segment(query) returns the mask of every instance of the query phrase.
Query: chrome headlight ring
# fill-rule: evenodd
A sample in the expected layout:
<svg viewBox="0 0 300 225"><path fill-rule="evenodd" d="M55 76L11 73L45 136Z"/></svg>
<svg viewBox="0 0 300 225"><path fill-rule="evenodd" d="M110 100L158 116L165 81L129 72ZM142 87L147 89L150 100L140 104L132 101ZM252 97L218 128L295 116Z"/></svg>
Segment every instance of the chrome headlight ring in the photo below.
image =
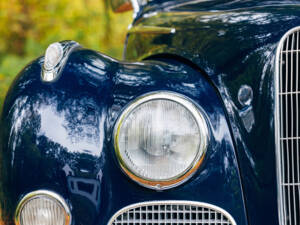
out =
<svg viewBox="0 0 300 225"><path fill-rule="evenodd" d="M23 217L25 215L22 215L24 208L33 201L39 200L39 199L48 201L54 204L51 205L57 204L55 205L64 211L61 213L64 214L60 217L63 217L62 225L70 225L72 220L70 209L64 199L59 195L54 192L46 190L37 190L39 191L34 191L29 193L24 196L18 204L15 214L15 224L18 225L30 225L25 223ZM39 215L33 215L36 217ZM48 213L43 212L46 214ZM55 225L57 224L56 222Z"/></svg>
<svg viewBox="0 0 300 225"><path fill-rule="evenodd" d="M172 188L181 184L190 178L197 170L202 163L206 152L209 140L208 126L202 111L191 99L180 94L168 91L162 91L158 92L152 92L137 98L127 105L115 124L113 136L115 152L119 163L123 171L129 177L140 185L153 189L159 189L159 190ZM124 155L129 155L130 151L124 154L124 149L121 149L120 144L120 137L124 131L124 124L130 115L141 108L141 106L145 105L150 102L154 102L155 101L161 101L162 105L165 102L172 102L173 106L181 107L185 114L189 114L192 118L198 129L199 133L199 143L197 153L190 164L182 172L173 177L161 179L151 179L142 175L142 172L137 172L138 168L128 164L128 160L135 161L131 159L124 159ZM121 138L121 145L124 145L124 139ZM186 149L184 151L186 152L190 149ZM171 123L175 123L178 121L174 121ZM125 129L133 129L128 127ZM156 156L160 154L152 154ZM193 140L191 138L187 140ZM145 151L149 152L147 149Z"/></svg>

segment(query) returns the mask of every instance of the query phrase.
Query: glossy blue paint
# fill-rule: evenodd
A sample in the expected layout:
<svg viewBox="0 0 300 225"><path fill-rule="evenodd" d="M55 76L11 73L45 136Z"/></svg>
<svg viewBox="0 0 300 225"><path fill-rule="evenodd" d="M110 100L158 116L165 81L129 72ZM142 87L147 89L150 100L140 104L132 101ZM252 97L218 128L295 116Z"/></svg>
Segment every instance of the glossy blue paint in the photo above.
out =
<svg viewBox="0 0 300 225"><path fill-rule="evenodd" d="M127 42L126 60L146 60L149 56L153 59L162 55L186 62L187 61L207 75L222 98L228 116L232 134L236 147L236 152L239 164L249 224L278 224L278 213L277 202L274 135L274 116L273 79L275 68L275 50L280 39L289 29L300 25L300 1L223 1L219 0L199 1L154 1L150 5L145 6L132 26L141 28L145 26L170 27L177 29L175 33L165 34L161 33L151 34L141 32L129 34ZM238 91L241 85L248 85L252 88L254 93L252 105L253 115L253 125L250 130L244 125L243 118L244 112L243 107L238 101Z"/></svg>
<svg viewBox="0 0 300 225"><path fill-rule="evenodd" d="M10 225L17 202L24 194L41 188L55 191L62 195L71 207L75 225L98 225L106 224L112 215L121 208L133 203L154 200L191 200L214 204L227 210L234 218L239 225L247 225L239 172L233 144L222 101L210 83L200 72L189 66L174 60L162 58L145 62L131 63L120 62L91 50L77 49L71 55L58 80L47 84L41 80L41 69L43 58L38 59L26 67L19 75L12 86L7 96L1 118L0 130L1 190L0 196L3 210L2 216ZM204 164L189 181L175 188L159 192L139 186L122 173L115 157L112 142L112 130L115 122L125 105L137 97L148 92L160 90L174 91L189 97L194 100L205 113L210 132L210 142Z"/></svg>
<svg viewBox="0 0 300 225"><path fill-rule="evenodd" d="M203 12L211 11L216 14L216 11L233 10L244 8L261 7L271 6L275 6L298 5L300 0L284 0L286 1L278 0L204 0L206 1L200 0L150 0L147 5L142 6L141 10L138 15L140 16L144 14L143 13L151 11L153 12L162 11L168 11L191 12L196 12L205 11Z"/></svg>

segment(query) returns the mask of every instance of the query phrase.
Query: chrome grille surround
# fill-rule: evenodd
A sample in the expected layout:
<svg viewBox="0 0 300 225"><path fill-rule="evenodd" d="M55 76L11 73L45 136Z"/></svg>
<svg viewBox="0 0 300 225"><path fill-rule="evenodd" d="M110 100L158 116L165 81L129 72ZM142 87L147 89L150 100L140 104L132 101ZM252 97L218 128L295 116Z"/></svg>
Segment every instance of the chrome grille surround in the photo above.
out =
<svg viewBox="0 0 300 225"><path fill-rule="evenodd" d="M300 85L299 81L300 63L300 26L288 31L281 39L277 49L276 58L275 87L275 130L276 150L277 172L278 194L279 218L280 225L296 225L300 224L300 168L299 163L300 151L299 147L300 141L299 133L300 125L300 114L299 110L300 102Z"/></svg>
<svg viewBox="0 0 300 225"><path fill-rule="evenodd" d="M236 225L235 221L229 213L222 209L216 206L210 204L198 202L188 201L154 201L150 202L144 202L131 205L124 208L115 213L107 225L120 225L157 224L155 225L164 224L170 224L174 225L179 224L207 225Z"/></svg>

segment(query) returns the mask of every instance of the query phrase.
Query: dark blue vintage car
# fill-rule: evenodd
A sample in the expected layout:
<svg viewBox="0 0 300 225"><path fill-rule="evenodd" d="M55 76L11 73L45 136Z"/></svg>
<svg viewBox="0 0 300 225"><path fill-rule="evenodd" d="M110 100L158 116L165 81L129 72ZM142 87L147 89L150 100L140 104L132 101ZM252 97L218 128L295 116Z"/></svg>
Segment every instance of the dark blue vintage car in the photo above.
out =
<svg viewBox="0 0 300 225"><path fill-rule="evenodd" d="M118 11L134 8L134 20L129 30L125 45L124 58L121 62L95 51L86 49L73 41L65 41L51 44L43 56L32 62L20 72L7 94L0 122L0 187L1 215L3 224L8 225L166 225L300 225L300 4L300 0L137 0L127 1L114 1L113 7Z"/></svg>

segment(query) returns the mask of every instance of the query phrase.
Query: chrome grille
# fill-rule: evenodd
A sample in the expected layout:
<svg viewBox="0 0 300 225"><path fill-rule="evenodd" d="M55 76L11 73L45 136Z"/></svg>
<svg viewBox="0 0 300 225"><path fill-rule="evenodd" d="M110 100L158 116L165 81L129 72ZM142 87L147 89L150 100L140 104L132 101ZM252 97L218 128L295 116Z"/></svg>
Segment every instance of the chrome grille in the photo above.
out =
<svg viewBox="0 0 300 225"><path fill-rule="evenodd" d="M285 34L281 40L277 50L275 83L276 87L275 126L276 134L277 162L278 189L279 197L280 221L281 225L299 225L300 223L300 168L299 164L300 152L299 140L300 118L299 110L300 102L300 81L299 77L300 63L300 27L296 27Z"/></svg>
<svg viewBox="0 0 300 225"><path fill-rule="evenodd" d="M145 202L132 205L124 208L117 212L111 219L108 224L111 225L136 225L140 224L144 225L156 224L158 225L163 224L174 225L179 224L208 225L236 225L234 219L224 210L218 207L209 204L197 202L175 201L157 201L153 202Z"/></svg>

